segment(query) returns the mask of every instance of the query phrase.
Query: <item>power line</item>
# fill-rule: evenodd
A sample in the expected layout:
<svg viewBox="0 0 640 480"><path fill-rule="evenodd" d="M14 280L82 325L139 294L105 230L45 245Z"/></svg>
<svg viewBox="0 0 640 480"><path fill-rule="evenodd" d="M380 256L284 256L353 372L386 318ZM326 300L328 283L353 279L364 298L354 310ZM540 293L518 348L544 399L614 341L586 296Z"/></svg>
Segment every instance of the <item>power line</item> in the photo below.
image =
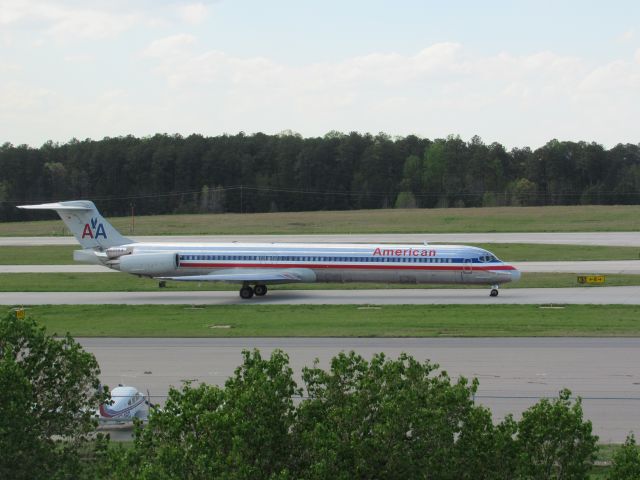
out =
<svg viewBox="0 0 640 480"><path fill-rule="evenodd" d="M403 190L399 191L395 190L386 192L374 191L350 191L323 190L277 187L264 187L241 185L232 185L219 187L210 187L206 193L210 194L220 192L227 192L240 191L241 197L244 197L244 192L249 191L266 194L276 194L281 193L298 195L358 197L376 197L383 198L394 197L402 193L409 193L418 198L434 198L447 197L460 198L481 197L485 195L507 196L515 193L508 191L449 192L423 192L419 193ZM187 195L201 195L203 189L182 191L154 193L144 193L132 195L102 196L87 195L92 201L111 201L162 198L175 197ZM545 198L571 198L584 196L585 192L531 192L531 193L516 194L521 197L534 199ZM590 194L595 197L608 196L640 196L640 191L623 192L607 191L600 191ZM12 199L0 201L1 204L18 204L25 201L36 203L55 201L50 199Z"/></svg>

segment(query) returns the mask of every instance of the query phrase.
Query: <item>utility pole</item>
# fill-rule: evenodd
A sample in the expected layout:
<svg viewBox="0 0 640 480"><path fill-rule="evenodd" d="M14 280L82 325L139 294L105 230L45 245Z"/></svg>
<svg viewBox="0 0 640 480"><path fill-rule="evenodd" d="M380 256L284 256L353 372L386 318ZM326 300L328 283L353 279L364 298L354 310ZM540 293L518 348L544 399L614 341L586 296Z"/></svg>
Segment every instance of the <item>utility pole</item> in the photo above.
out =
<svg viewBox="0 0 640 480"><path fill-rule="evenodd" d="M135 230L135 207L133 203L130 204L131 212L131 219L130 232L133 234Z"/></svg>

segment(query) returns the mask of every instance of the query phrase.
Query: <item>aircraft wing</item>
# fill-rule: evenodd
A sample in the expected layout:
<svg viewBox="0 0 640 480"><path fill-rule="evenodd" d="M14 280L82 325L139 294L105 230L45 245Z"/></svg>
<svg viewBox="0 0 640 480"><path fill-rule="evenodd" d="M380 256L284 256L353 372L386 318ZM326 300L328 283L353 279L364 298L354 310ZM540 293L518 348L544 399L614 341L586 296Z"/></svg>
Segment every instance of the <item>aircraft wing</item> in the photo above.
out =
<svg viewBox="0 0 640 480"><path fill-rule="evenodd" d="M200 275L195 275L164 277L157 277L161 280L208 282L272 283L314 282L316 278L315 273L310 269L299 268L293 269L255 269L244 268L240 269L236 269L218 270L212 273Z"/></svg>

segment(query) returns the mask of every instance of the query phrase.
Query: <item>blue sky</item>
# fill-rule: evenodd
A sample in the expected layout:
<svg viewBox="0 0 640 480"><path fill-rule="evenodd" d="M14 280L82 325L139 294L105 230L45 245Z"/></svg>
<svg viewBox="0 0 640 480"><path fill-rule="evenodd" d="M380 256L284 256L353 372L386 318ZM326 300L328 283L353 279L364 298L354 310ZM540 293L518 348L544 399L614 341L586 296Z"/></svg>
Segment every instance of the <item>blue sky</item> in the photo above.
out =
<svg viewBox="0 0 640 480"><path fill-rule="evenodd" d="M640 2L522 1L518 2L354 1L262 1L173 2L169 1L42 1L0 0L0 141L37 146L45 142L132 134L140 136L159 132L212 135L242 131L274 133L289 129L307 136L322 135L331 130L417 135L433 138L459 133L465 140L478 133L486 142L499 141L508 146L539 146L552 138L595 141L610 147L620 142L638 143L637 113L640 99Z"/></svg>

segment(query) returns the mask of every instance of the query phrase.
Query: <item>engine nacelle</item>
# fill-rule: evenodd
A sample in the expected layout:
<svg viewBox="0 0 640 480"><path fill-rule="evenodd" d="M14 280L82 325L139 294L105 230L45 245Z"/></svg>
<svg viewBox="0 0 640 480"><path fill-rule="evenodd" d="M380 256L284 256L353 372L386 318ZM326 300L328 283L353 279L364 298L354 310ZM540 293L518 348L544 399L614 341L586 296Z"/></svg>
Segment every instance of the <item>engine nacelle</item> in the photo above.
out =
<svg viewBox="0 0 640 480"><path fill-rule="evenodd" d="M119 270L123 272L141 275L155 276L171 274L175 272L179 264L179 257L178 253L140 253L121 256L119 259Z"/></svg>
<svg viewBox="0 0 640 480"><path fill-rule="evenodd" d="M112 247L110 248L109 248L105 251L107 258L111 259L115 259L120 257L124 255L128 255L132 253L134 248L130 247Z"/></svg>

